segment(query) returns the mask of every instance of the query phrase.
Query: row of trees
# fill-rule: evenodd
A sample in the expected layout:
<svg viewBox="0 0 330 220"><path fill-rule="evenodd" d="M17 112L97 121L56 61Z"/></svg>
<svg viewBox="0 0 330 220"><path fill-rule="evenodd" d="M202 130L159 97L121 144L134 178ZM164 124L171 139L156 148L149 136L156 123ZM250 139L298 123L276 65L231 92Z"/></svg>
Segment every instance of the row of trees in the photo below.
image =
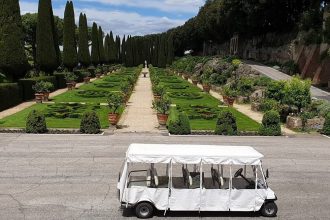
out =
<svg viewBox="0 0 330 220"><path fill-rule="evenodd" d="M127 66L135 66L145 62L146 61L154 66L161 67L163 68L173 63L174 57L174 51L173 38L172 34L165 33L157 35L149 35L142 37L132 37L128 36L127 40L124 39L122 48L123 54L123 62Z"/></svg>
<svg viewBox="0 0 330 220"><path fill-rule="evenodd" d="M329 4L329 0L281 0L277 1L271 0L264 0L260 1L252 0L207 0L205 4L200 10L197 16L189 20L182 26L169 30L173 35L176 55L182 55L183 51L190 49L197 51L201 51L203 46L203 42L212 42L221 44L227 41L236 33L245 38L250 38L256 36L262 36L268 33L286 33L303 29L308 31L311 29L322 29L323 13L326 5Z"/></svg>

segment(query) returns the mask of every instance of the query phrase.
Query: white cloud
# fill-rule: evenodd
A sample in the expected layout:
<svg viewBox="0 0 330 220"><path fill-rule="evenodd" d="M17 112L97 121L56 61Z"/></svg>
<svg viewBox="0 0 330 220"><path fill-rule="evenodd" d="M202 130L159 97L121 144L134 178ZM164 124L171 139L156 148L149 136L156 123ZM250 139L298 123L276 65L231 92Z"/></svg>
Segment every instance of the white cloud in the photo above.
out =
<svg viewBox="0 0 330 220"><path fill-rule="evenodd" d="M171 19L167 17L146 16L136 13L132 12L128 12L116 10L101 10L94 8L81 8L75 7L76 23L78 23L79 15L81 11L86 14L90 25L95 22L102 27L104 32L110 32L111 29L115 35L133 35L131 36L140 35L144 35L154 33L159 33L165 31L169 29L183 24L186 20L175 19ZM21 12L23 14L30 12L37 12L38 8L38 3L31 3L20 0ZM59 8L54 8L54 14L60 17L63 17L64 11L64 5Z"/></svg>
<svg viewBox="0 0 330 220"><path fill-rule="evenodd" d="M205 0L81 0L79 1L91 2L95 3L96 2L113 5L120 6L128 6L140 8L149 8L156 9L162 11L171 12L192 13L197 13L199 9L205 2Z"/></svg>

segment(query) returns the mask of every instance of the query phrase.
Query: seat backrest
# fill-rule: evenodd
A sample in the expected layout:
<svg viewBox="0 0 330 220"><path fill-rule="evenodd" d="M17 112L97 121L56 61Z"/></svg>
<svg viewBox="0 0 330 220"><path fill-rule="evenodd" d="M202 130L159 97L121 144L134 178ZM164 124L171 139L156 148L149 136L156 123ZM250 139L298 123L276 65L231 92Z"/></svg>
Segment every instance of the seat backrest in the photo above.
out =
<svg viewBox="0 0 330 220"><path fill-rule="evenodd" d="M147 171L147 175L146 179L147 187L151 187L152 185L152 172L149 168Z"/></svg>
<svg viewBox="0 0 330 220"><path fill-rule="evenodd" d="M213 168L212 166L211 168L211 172L213 184L215 185L215 183L217 183L219 187L220 190L223 184L223 179L224 178L220 177L219 171L218 170Z"/></svg>
<svg viewBox="0 0 330 220"><path fill-rule="evenodd" d="M159 183L158 175L157 172L156 168L153 168L152 173L154 181L155 188L156 187L158 187Z"/></svg>

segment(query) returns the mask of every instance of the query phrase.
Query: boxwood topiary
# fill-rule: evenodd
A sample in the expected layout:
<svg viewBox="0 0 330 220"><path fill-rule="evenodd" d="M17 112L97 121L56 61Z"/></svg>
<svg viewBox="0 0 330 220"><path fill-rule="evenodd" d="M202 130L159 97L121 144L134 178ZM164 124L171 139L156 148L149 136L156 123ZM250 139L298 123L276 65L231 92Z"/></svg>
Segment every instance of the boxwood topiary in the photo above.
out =
<svg viewBox="0 0 330 220"><path fill-rule="evenodd" d="M187 117L186 113L182 112L179 113L175 107L171 112L170 117L168 121L168 129L171 134L180 135L186 135L191 134L191 128L188 116Z"/></svg>
<svg viewBox="0 0 330 220"><path fill-rule="evenodd" d="M280 116L278 112L273 110L266 112L263 118L262 122L262 126L260 127L259 134L265 136L280 136L281 134Z"/></svg>
<svg viewBox="0 0 330 220"><path fill-rule="evenodd" d="M95 112L87 112L83 114L80 126L80 131L81 133L90 134L96 134L100 133L100 131L101 127L99 118Z"/></svg>
<svg viewBox="0 0 330 220"><path fill-rule="evenodd" d="M322 133L326 135L330 135L330 113L328 113L325 118L325 121L324 126L322 130Z"/></svg>
<svg viewBox="0 0 330 220"><path fill-rule="evenodd" d="M227 109L220 111L219 115L218 116L215 132L215 134L220 135L231 135L229 136L237 135L238 131L237 130L237 126L236 119L232 113Z"/></svg>
<svg viewBox="0 0 330 220"><path fill-rule="evenodd" d="M42 113L35 110L31 111L27 118L26 125L26 132L29 133L45 133L48 131L47 128L45 117Z"/></svg>

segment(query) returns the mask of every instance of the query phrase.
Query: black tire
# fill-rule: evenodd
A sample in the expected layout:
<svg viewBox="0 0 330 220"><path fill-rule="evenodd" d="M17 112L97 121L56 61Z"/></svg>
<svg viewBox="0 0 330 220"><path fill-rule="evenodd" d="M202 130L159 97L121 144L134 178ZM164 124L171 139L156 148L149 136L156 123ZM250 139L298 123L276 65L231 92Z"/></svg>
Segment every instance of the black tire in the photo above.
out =
<svg viewBox="0 0 330 220"><path fill-rule="evenodd" d="M261 214L266 217L275 217L277 213L278 209L277 205L273 202L266 202L261 209Z"/></svg>
<svg viewBox="0 0 330 220"><path fill-rule="evenodd" d="M141 202L143 203L139 203L135 208L135 213L138 218L144 219L151 218L153 215L154 209L152 205L151 204L146 202Z"/></svg>

